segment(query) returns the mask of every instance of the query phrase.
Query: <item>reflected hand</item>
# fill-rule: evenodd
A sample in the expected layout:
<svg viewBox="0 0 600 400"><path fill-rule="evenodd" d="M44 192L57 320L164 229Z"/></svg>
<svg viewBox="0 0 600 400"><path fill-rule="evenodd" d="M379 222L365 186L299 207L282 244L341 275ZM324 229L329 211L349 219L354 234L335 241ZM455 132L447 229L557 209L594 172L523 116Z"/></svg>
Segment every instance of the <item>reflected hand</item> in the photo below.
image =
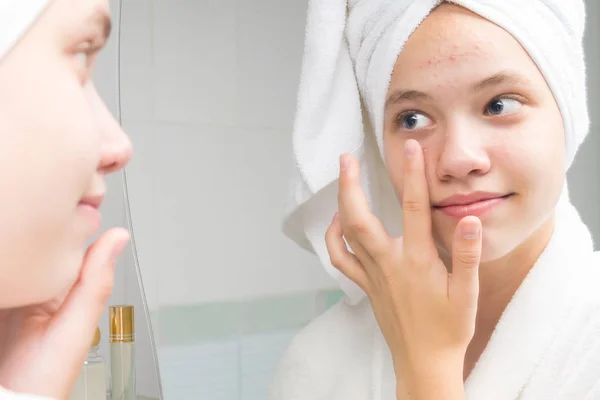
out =
<svg viewBox="0 0 600 400"><path fill-rule="evenodd" d="M452 249L452 273L449 273L439 256L431 232L431 211L422 150L417 141L409 140L406 144L406 150L402 206L403 210L404 238L390 237L380 220L372 213L365 195L360 185L359 164L350 156L342 156L338 200L339 213L334 218L326 234L327 247L333 265L362 289L368 295L376 318L392 354L398 385L398 394L404 398L452 398L450 391L458 392L457 399L463 396L463 369L465 353L474 333L479 291L478 269L481 252L481 221L473 216L463 218L456 227ZM347 249L344 237L352 251Z"/></svg>
<svg viewBox="0 0 600 400"><path fill-rule="evenodd" d="M24 393L60 399L68 399L87 355L99 320L109 298L113 286L115 262L123 250L129 239L129 232L120 228L115 228L104 233L88 250L83 261L78 281L66 293L43 304L8 310L0 310L0 386L19 393Z"/></svg>

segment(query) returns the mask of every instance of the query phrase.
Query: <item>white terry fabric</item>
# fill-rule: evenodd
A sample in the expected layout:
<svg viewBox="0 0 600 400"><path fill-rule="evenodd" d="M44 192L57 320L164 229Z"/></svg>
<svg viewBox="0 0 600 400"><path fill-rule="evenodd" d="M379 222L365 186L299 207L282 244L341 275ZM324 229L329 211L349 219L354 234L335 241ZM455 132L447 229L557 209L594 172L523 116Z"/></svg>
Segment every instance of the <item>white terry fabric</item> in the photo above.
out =
<svg viewBox="0 0 600 400"><path fill-rule="evenodd" d="M478 362L465 383L466 400L600 400L600 329L600 253L594 253L590 233L572 208L559 214L554 235L543 253L509 303ZM368 302L365 298L355 306L343 300L315 320L293 339L276 372L270 394L269 400L396 400L396 382L390 353Z"/></svg>
<svg viewBox="0 0 600 400"><path fill-rule="evenodd" d="M283 228L284 233L305 249L315 252L328 273L337 280L351 302L356 303L366 296L361 289L331 265L324 240L325 232L337 208L337 181L339 173L339 154L351 153L359 160L361 167L361 181L373 211L394 235L402 234L395 231L401 224L401 213L383 167L382 137L384 104L392 72L398 55L409 36L441 0L309 0L304 54L293 135L294 165L291 187L291 202L286 212ZM516 38L528 52L541 71L555 97L564 121L566 156L566 170L570 167L580 144L584 141L589 128L585 66L582 41L585 24L585 8L583 0L453 0L458 4L484 17L502 27ZM561 198L559 210L571 208L565 183L565 190Z"/></svg>
<svg viewBox="0 0 600 400"><path fill-rule="evenodd" d="M0 61L4 56L22 36L45 8L50 0L0 0Z"/></svg>
<svg viewBox="0 0 600 400"><path fill-rule="evenodd" d="M45 8L50 0L0 0L0 61L12 48L33 23ZM0 400L50 400L49 398L12 392L0 387Z"/></svg>

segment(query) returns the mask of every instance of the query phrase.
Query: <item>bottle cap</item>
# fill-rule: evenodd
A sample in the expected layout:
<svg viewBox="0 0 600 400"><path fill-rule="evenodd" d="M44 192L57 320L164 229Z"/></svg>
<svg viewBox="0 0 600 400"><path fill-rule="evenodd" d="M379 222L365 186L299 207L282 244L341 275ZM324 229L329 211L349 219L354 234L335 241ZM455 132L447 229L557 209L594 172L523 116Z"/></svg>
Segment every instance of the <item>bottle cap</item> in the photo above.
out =
<svg viewBox="0 0 600 400"><path fill-rule="evenodd" d="M134 307L127 305L121 306L111 306L109 309L109 320L110 330L109 343L131 343L135 341Z"/></svg>
<svg viewBox="0 0 600 400"><path fill-rule="evenodd" d="M97 327L95 332L91 347L98 347L100 343L101 339L101 332L99 328L100 327Z"/></svg>

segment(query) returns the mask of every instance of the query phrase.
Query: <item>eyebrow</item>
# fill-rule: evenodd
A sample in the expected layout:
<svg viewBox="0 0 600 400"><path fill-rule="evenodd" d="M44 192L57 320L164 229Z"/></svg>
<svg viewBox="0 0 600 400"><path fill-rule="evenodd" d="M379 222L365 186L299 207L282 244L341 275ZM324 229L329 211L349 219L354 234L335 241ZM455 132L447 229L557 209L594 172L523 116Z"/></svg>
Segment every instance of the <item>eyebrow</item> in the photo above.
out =
<svg viewBox="0 0 600 400"><path fill-rule="evenodd" d="M529 84L528 80L517 74L508 71L504 71L495 74L482 80L477 82L471 86L471 91L476 92L480 92L488 88L504 84L509 84L518 85ZM388 97L385 104L385 108L391 105L406 101L427 100L431 100L432 98L429 94L415 90L408 90L403 89L392 92Z"/></svg>
<svg viewBox="0 0 600 400"><path fill-rule="evenodd" d="M503 84L507 84L518 85L529 84L529 81L520 75L511 72L505 71L507 72L500 72L493 75L478 82L472 86L472 91L477 92L481 91L489 87L497 86Z"/></svg>

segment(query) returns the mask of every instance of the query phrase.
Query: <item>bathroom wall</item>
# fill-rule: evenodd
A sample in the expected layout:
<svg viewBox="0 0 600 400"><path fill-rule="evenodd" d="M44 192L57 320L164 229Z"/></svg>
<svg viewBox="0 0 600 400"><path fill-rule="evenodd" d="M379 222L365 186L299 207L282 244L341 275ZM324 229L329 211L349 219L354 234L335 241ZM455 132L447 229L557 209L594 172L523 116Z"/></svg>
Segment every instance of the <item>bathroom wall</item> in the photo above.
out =
<svg viewBox="0 0 600 400"><path fill-rule="evenodd" d="M118 261L115 273L114 287L108 305L129 304L134 304L136 312L137 354L136 354L138 394L152 398L158 398L158 378L154 364L147 321L144 314L141 294L133 261L132 248L129 244ZM100 96L105 102L108 108L115 117L117 116L118 97L117 74L117 45L119 0L110 0L111 9L113 20L113 31L105 50L99 55L93 76L93 80ZM114 174L107 177L107 196L101 210L103 215L101 232L116 226L127 227L123 191L123 180L121 174ZM108 363L110 354L108 343L108 307L103 314L99 324L102 332L102 338L100 352Z"/></svg>
<svg viewBox="0 0 600 400"><path fill-rule="evenodd" d="M591 123L590 133L586 141L581 148L578 157L569 173L569 180L572 200L581 213L582 217L594 234L595 248L600 251L600 122L600 76L598 72L600 68L600 3L596 0L587 0L586 4L588 20L586 31L585 44L588 78L589 95L588 100Z"/></svg>
<svg viewBox="0 0 600 400"><path fill-rule="evenodd" d="M277 295L329 286L330 282L314 267L314 259L299 251L278 232L286 194L287 167L290 163L290 135L295 85L299 73L305 1L284 4L276 0L246 1L125 1L123 51L123 121L134 140L138 156L130 169L131 199L140 246L139 253L145 270L155 269L156 282L147 282L148 297L160 299L160 306L221 301L232 301L261 296ZM261 18L265 21L257 25L256 18Z"/></svg>
<svg viewBox="0 0 600 400"><path fill-rule="evenodd" d="M264 399L268 383L280 356L293 334L340 297L333 284L312 255L300 250L279 232L287 194L287 181L291 157L291 133L296 85L300 72L306 0L289 2L274 0L179 0L159 1L125 0L123 12L121 69L123 125L133 140L136 154L127 172L136 241L148 302L152 312L166 399Z"/></svg>
<svg viewBox="0 0 600 400"><path fill-rule="evenodd" d="M124 0L121 65L123 125L134 141L135 157L127 171L133 220L144 285L153 320L166 399L209 399L245 400L264 399L268 382L285 346L298 330L339 298L339 293L313 256L298 249L280 233L280 222L285 204L295 95L300 66L307 0ZM600 197L598 152L600 147L597 132L585 146L571 176L572 196L595 234L600 240L600 212L596 204ZM591 70L600 68L598 24L591 24L591 37L587 42ZM600 125L600 94L598 77L591 76L590 99L595 132ZM599 4L590 1L590 14L596 21L600 16ZM127 290L136 283L128 277Z"/></svg>

